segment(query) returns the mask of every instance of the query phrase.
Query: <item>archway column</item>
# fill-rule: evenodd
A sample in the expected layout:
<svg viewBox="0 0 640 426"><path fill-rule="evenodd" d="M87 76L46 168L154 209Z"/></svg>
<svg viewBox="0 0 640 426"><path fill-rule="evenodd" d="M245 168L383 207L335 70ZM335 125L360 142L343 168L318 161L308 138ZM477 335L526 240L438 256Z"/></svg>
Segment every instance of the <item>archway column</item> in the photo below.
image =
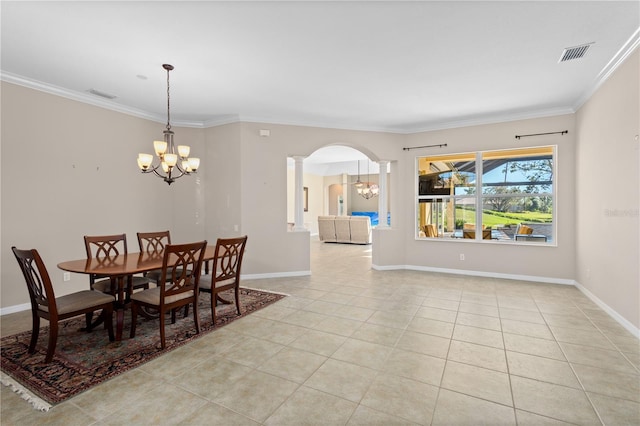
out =
<svg viewBox="0 0 640 426"><path fill-rule="evenodd" d="M384 160L378 161L379 167L379 180L378 184L379 188L378 203L379 220L378 224L378 228L390 228L387 222L388 210L388 201L387 178L387 168L390 161Z"/></svg>
<svg viewBox="0 0 640 426"><path fill-rule="evenodd" d="M304 224L304 205L303 182L303 173L304 169L303 164L304 156L293 156L295 163L295 210L295 221L293 231L306 231Z"/></svg>

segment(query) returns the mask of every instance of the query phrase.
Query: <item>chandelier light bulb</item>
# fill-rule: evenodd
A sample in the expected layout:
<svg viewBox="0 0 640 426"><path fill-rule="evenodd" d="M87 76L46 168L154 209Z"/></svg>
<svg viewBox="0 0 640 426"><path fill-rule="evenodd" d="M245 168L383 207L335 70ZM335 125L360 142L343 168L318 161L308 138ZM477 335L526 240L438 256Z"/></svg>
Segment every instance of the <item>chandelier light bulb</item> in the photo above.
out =
<svg viewBox="0 0 640 426"><path fill-rule="evenodd" d="M181 158L187 158L189 155L190 151L190 147L186 145L179 145L178 148L178 153Z"/></svg>
<svg viewBox="0 0 640 426"><path fill-rule="evenodd" d="M166 163L170 168L174 167L177 163L178 156L176 154L168 153L164 155L164 159Z"/></svg>
<svg viewBox="0 0 640 426"><path fill-rule="evenodd" d="M165 154L165 153L167 149L167 143L164 141L153 141L155 152L158 157L160 157Z"/></svg>
<svg viewBox="0 0 640 426"><path fill-rule="evenodd" d="M194 172L199 168L200 163L200 159L196 157L192 157L188 159L189 168Z"/></svg>
<svg viewBox="0 0 640 426"><path fill-rule="evenodd" d="M143 153L139 153L138 158L138 164L141 170L148 170L151 165L153 161L153 156L149 154Z"/></svg>

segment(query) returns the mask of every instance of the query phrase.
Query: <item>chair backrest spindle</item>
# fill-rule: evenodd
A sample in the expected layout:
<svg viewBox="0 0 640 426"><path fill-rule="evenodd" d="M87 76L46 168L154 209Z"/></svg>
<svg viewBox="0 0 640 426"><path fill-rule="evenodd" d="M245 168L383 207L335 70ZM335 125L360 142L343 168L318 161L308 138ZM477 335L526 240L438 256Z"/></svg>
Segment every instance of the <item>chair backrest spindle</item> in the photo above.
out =
<svg viewBox="0 0 640 426"><path fill-rule="evenodd" d="M30 296L32 307L36 309L41 306L52 314L56 314L56 307L54 290L47 270L39 254L36 249L26 250L22 250L12 247L12 250L17 260L26 282Z"/></svg>
<svg viewBox="0 0 640 426"><path fill-rule="evenodd" d="M162 274L160 283L161 289L161 299L165 299L172 296L189 291L198 291L198 283L201 272L202 262L206 247L206 241L194 243L171 245L165 245L164 252Z"/></svg>
<svg viewBox="0 0 640 426"><path fill-rule="evenodd" d="M140 252L155 253L160 253L164 251L165 247L171 243L170 231L162 231L158 232L138 232L137 236Z"/></svg>
<svg viewBox="0 0 640 426"><path fill-rule="evenodd" d="M85 247L88 260L94 258L101 259L101 263L108 263L109 259L119 255L128 253L127 247L126 234L114 234L116 235L94 236L84 236ZM90 286L93 289L97 279L106 277L103 275L89 274Z"/></svg>
<svg viewBox="0 0 640 426"><path fill-rule="evenodd" d="M214 264L212 274L217 281L234 280L240 276L241 264L246 243L246 236L241 238L219 239L217 242L214 257Z"/></svg>
<svg viewBox="0 0 640 426"><path fill-rule="evenodd" d="M85 246L87 258L110 257L118 256L120 254L127 254L127 249L126 234L115 234L117 235L93 236L84 236Z"/></svg>

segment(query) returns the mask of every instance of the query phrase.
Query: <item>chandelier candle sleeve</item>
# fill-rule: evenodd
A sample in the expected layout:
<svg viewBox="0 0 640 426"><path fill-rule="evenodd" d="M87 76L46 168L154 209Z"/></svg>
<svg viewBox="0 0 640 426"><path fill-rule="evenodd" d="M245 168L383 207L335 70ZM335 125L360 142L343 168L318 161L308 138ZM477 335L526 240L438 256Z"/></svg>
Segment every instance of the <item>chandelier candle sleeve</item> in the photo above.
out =
<svg viewBox="0 0 640 426"><path fill-rule="evenodd" d="M166 128L163 132L164 136L164 141L154 141L153 144L155 153L159 160L157 165L153 165L153 155L142 153L139 154L137 160L138 166L143 173L152 173L161 178L170 185L177 179L183 176L196 172L199 167L200 159L195 157L189 157L190 151L190 147L186 145L178 145L176 149L173 138L174 133L171 129L170 118L170 95L169 74L174 67L168 64L163 64L163 68L167 71L167 121Z"/></svg>

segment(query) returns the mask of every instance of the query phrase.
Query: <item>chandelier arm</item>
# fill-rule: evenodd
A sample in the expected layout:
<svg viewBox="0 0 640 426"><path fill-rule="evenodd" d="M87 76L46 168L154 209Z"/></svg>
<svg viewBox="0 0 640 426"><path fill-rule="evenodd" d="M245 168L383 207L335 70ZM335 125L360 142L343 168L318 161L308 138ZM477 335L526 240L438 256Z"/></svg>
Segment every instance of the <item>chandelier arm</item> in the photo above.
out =
<svg viewBox="0 0 640 426"><path fill-rule="evenodd" d="M156 166L155 166L146 170L142 170L142 173L146 173L145 174L149 173L153 173L157 176L162 178L166 177L160 173L156 170L161 166L158 165Z"/></svg>
<svg viewBox="0 0 640 426"><path fill-rule="evenodd" d="M180 174L176 176L172 175L172 173L166 174L161 173L157 170L160 168L160 164L146 170L142 170L142 173L153 173L157 176L165 180L169 179L173 181L189 173L184 171L181 167L175 166L173 167L178 169L180 173Z"/></svg>

